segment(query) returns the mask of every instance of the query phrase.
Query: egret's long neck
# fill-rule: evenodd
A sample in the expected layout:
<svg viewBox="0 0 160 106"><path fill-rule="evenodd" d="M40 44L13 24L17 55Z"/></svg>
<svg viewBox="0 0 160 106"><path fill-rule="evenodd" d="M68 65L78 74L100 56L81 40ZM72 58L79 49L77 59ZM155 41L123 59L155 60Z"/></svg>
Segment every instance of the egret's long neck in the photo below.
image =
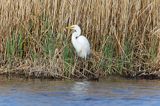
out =
<svg viewBox="0 0 160 106"><path fill-rule="evenodd" d="M75 30L72 34L72 40L71 38L72 42L72 43L75 49L79 48L79 45L77 45L77 40L81 33L81 30Z"/></svg>

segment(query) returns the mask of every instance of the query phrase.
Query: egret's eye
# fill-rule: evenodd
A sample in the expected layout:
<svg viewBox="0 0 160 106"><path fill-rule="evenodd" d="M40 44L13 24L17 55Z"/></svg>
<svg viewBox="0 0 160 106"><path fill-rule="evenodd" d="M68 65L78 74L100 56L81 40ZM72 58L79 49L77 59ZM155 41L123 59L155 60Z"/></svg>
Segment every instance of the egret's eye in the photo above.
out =
<svg viewBox="0 0 160 106"><path fill-rule="evenodd" d="M77 31L73 29L72 32L72 33Z"/></svg>
<svg viewBox="0 0 160 106"><path fill-rule="evenodd" d="M72 33L77 31L74 29L73 28Z"/></svg>

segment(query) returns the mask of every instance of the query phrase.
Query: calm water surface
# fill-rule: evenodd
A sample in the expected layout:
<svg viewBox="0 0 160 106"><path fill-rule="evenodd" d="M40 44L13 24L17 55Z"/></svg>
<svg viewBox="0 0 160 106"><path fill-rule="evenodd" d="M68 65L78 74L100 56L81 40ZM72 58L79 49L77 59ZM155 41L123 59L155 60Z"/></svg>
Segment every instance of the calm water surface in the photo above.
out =
<svg viewBox="0 0 160 106"><path fill-rule="evenodd" d="M17 79L13 79L9 80L4 78L0 78L0 106L160 106L160 81L154 80L151 81L147 80L131 80L117 79L113 79L103 80L98 82L80 81L60 81L42 80L44 81L38 80L31 80Z"/></svg>

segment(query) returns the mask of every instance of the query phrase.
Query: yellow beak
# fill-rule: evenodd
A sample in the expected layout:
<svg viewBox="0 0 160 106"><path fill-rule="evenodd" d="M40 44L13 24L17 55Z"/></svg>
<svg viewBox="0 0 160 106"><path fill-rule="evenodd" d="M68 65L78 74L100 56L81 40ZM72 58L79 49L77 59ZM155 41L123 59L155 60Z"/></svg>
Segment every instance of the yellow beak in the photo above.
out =
<svg viewBox="0 0 160 106"><path fill-rule="evenodd" d="M66 29L73 29L73 26L68 26L70 27L66 27Z"/></svg>

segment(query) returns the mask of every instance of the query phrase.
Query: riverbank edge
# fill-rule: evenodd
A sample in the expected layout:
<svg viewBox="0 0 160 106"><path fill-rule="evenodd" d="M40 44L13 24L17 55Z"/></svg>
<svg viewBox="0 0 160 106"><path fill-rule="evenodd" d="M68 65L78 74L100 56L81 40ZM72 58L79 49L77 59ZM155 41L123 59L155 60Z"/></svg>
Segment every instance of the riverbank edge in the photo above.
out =
<svg viewBox="0 0 160 106"><path fill-rule="evenodd" d="M138 79L155 80L160 80L160 71L155 71L150 73L148 72L142 72L138 74L138 73L134 75L127 75L111 74L113 75L105 74L101 74L97 75L97 76L92 74L88 74L88 76L82 76L76 77L76 75L72 75L69 77L58 74L51 74L51 72L47 72L43 71L44 72L38 71L31 71L22 69L18 69L20 70L3 71L1 69L0 76L12 78L12 77L21 78L38 79L44 79L61 80L82 80L95 81L99 81L99 79L105 79L109 77L116 77L116 78L118 77L128 79Z"/></svg>

